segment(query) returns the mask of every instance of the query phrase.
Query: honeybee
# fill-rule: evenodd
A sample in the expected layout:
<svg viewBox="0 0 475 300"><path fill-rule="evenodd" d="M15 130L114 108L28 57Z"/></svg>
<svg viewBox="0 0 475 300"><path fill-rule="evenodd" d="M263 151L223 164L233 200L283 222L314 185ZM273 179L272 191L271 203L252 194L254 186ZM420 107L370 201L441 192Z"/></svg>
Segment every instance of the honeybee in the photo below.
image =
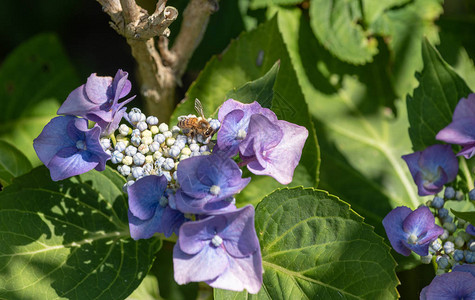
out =
<svg viewBox="0 0 475 300"><path fill-rule="evenodd" d="M216 132L210 125L210 124L205 117L203 112L203 108L201 102L196 98L194 107L199 116L198 118L194 115L182 116L178 118L179 121L177 125L182 131L186 135L193 138L197 135L201 135L205 139L209 138Z"/></svg>

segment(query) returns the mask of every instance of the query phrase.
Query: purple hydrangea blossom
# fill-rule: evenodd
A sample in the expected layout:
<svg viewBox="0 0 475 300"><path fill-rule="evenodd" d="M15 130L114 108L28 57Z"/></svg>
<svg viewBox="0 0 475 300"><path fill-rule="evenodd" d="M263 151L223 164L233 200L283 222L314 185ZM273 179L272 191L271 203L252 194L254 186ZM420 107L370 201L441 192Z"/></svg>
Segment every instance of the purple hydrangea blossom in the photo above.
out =
<svg viewBox="0 0 475 300"><path fill-rule="evenodd" d="M253 114L261 114L265 116L273 122L277 121L277 117L270 109L262 108L258 102L254 102L250 104L244 104L229 98L220 108L218 114L218 119L221 123L221 127L217 135L217 148L231 156L235 156L238 152L239 145L246 136L247 134L250 118Z"/></svg>
<svg viewBox="0 0 475 300"><path fill-rule="evenodd" d="M247 168L253 173L259 175L268 175L274 178L282 184L288 184L292 181L293 173L300 160L303 147L308 136L308 130L304 127L282 120L271 120L264 116L259 114L254 114L250 119L247 136L239 145L239 149L243 162L247 163Z"/></svg>
<svg viewBox="0 0 475 300"><path fill-rule="evenodd" d="M436 135L436 139L449 143L461 145L463 149L456 155L462 155L468 159L472 157L475 153L475 94L471 94L466 98L462 98L458 103L454 111L452 122L444 128Z"/></svg>
<svg viewBox="0 0 475 300"><path fill-rule="evenodd" d="M437 239L437 237L443 233L443 228L435 224L435 219L432 213L427 207L423 206L413 211L409 207L402 206L394 209L386 215L382 222L389 240L395 251L406 256L410 255L411 250L422 256L428 255L429 244L433 241Z"/></svg>
<svg viewBox="0 0 475 300"><path fill-rule="evenodd" d="M94 73L89 76L86 83L77 88L71 92L63 104L58 110L57 114L80 116L97 123L102 129L102 135L108 135L117 129L119 123L125 111L124 105L131 101L134 97L128 99L119 103L118 101L129 93L131 89L131 82L127 79L128 73L121 70L118 70L114 78L107 76L98 76Z"/></svg>
<svg viewBox="0 0 475 300"><path fill-rule="evenodd" d="M34 140L33 145L36 152L39 158L50 171L52 180L56 181L87 172L93 169L100 171L104 171L106 162L111 157L103 149L99 140L101 129L96 125L92 128L88 130L88 123L86 119L79 118L72 116L60 116L52 119L43 129L40 135Z"/></svg>
<svg viewBox="0 0 475 300"><path fill-rule="evenodd" d="M402 156L402 157L406 162L413 178L418 188L418 194L421 196L432 195L440 192L443 188L444 184L448 183L454 180L458 172L458 162L456 157L452 150L450 145L433 145L426 148L425 150Z"/></svg>
<svg viewBox="0 0 475 300"><path fill-rule="evenodd" d="M262 262L259 244L254 225L254 208L249 205L240 209L230 212L211 216L199 221L184 223L180 229L178 240L174 248L173 256L175 281L179 284L184 284L190 282L204 281L213 287L237 291L245 289L250 293L254 294L258 292L262 284Z"/></svg>
<svg viewBox="0 0 475 300"><path fill-rule="evenodd" d="M252 178L241 178L242 173L238 165L230 158L217 154L191 157L179 162L177 169L177 180L180 186L176 193L176 203L177 209L185 213L208 214L236 208L232 203L232 196L240 192L249 182Z"/></svg>
<svg viewBox="0 0 475 300"><path fill-rule="evenodd" d="M129 213L128 213L130 233L132 238L136 240L141 239L146 239L151 237L156 233L162 233L168 237L174 233L178 233L178 229L186 220L183 213L171 208L168 204L168 200L165 196L165 191L167 187L167 179L163 176L149 175L138 180L128 188Z"/></svg>
<svg viewBox="0 0 475 300"><path fill-rule="evenodd" d="M431 300L462 299L475 299L475 265L470 265L467 264L463 265L458 265L453 268L452 272L436 276L429 285L422 290L420 296L420 300Z"/></svg>

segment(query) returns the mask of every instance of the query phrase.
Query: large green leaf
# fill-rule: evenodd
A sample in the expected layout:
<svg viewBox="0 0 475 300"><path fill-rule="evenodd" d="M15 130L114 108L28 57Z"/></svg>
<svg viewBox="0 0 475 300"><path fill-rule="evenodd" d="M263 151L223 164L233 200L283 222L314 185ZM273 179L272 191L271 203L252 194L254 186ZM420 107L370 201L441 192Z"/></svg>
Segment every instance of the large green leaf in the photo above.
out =
<svg viewBox="0 0 475 300"><path fill-rule="evenodd" d="M261 248L264 271L262 288L258 294L252 296L246 292L238 293L215 289L215 299L391 299L397 298L396 286L399 284L394 270L396 265L394 260L389 253L389 247L384 244L383 239L374 233L372 227L362 222L362 218L350 209L349 205L324 191L312 189L295 188L279 190L268 196L257 206L255 220Z"/></svg>
<svg viewBox="0 0 475 300"><path fill-rule="evenodd" d="M368 223L374 226L377 233L386 236L381 221L384 216L394 207L403 205L414 208L424 201L417 197L414 183L406 166L400 156L411 152L411 146L407 131L407 120L403 103L393 103L395 97L391 90L391 86L386 68L380 67L388 64L389 58L386 52L381 51L373 63L358 67L343 63L331 56L314 38L308 23L299 10L280 9L279 14L279 28L290 53L291 59L310 110L316 121L322 156L320 187L324 188L348 201L356 211L363 215ZM398 107L397 116L388 107L394 106Z"/></svg>
<svg viewBox="0 0 475 300"><path fill-rule="evenodd" d="M277 114L278 118L304 126L309 130L309 136L304 147L300 163L294 174L292 186L300 185L313 186L318 182L319 155L316 137L312 122L309 116L308 109L290 61L288 53L278 29L277 18L274 18L252 31L241 35L238 40L233 42L221 56L212 58L195 82L187 92L187 98L192 100L196 98L200 99L207 115L213 113L225 100L228 92L250 81L264 76L280 58L280 68L273 87L272 110ZM265 176L254 176L250 183L237 197L238 204L251 203L255 204L263 197L281 185L271 177ZM173 121L180 115L185 115L193 112L193 101L187 101L179 105L172 118Z"/></svg>
<svg viewBox="0 0 475 300"><path fill-rule="evenodd" d="M59 298L78 299L124 299L135 289L146 275L161 244L160 240L154 239L135 241L130 238L127 220L127 200L122 191L124 180L118 173L108 168L103 172L92 171L76 177L58 182L52 182L47 169L42 166L23 176L18 178L0 194L0 293L0 299L55 299Z"/></svg>
<svg viewBox="0 0 475 300"><path fill-rule="evenodd" d="M0 140L0 185L6 186L11 183L12 179L30 171L32 167L30 162L25 156L25 155L12 145L7 142Z"/></svg>
<svg viewBox="0 0 475 300"><path fill-rule="evenodd" d="M21 45L6 58L0 69L0 138L8 141L23 152L35 167L40 164L32 145L33 139L39 135L43 127L54 117L59 106L73 89L78 86L78 81L73 69L67 58L61 45L56 36L51 34L43 34L35 37Z"/></svg>
<svg viewBox="0 0 475 300"><path fill-rule="evenodd" d="M436 141L435 137L437 133L451 122L454 109L460 99L468 95L470 91L463 79L459 77L455 71L445 62L434 47L426 40L423 43L422 50L424 65L424 69L418 77L420 82L419 86L414 92L413 97L408 96L407 101L408 114L410 123L409 134L415 151L419 151L425 149L426 147L440 142Z"/></svg>

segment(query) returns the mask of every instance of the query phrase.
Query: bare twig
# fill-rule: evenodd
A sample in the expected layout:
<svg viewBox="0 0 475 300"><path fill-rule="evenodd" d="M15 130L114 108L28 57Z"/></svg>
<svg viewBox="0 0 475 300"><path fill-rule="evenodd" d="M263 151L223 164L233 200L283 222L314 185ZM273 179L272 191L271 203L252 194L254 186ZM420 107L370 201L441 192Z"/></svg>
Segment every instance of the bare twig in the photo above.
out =
<svg viewBox="0 0 475 300"><path fill-rule="evenodd" d="M167 37L169 33L168 27L177 17L178 13L175 8L166 6L166 0L158 0L155 11L150 16L146 10L136 4L135 0L97 0L102 6L104 11L111 16L111 26L120 34L125 37L132 50L132 54L137 62L141 84L140 90L146 101L146 108L148 113L156 116L163 122L167 122L174 108L176 102L175 95L176 84L181 82L181 78L194 51L201 40L211 13L218 9L217 0L191 0L184 12L183 23L173 48L169 51ZM153 38L159 36L158 52Z"/></svg>

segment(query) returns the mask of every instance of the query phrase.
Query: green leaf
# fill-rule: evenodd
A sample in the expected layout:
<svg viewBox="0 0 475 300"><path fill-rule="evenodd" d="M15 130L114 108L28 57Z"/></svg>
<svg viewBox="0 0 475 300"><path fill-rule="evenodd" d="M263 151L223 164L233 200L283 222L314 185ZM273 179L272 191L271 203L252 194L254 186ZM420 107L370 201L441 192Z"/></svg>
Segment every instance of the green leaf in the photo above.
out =
<svg viewBox="0 0 475 300"><path fill-rule="evenodd" d="M5 186L9 185L12 181L12 179L26 173L32 169L31 164L24 154L12 145L7 142L0 140L0 181L1 185Z"/></svg>
<svg viewBox="0 0 475 300"><path fill-rule="evenodd" d="M25 42L12 52L3 63L0 69L0 115L0 138L9 142L22 151L34 166L42 164L37 157L32 145L32 140L39 135L45 125L54 117L59 106L73 89L79 85L73 69L67 58L61 45L56 36L51 34L41 34Z"/></svg>
<svg viewBox="0 0 475 300"><path fill-rule="evenodd" d="M256 9L265 7L269 5L292 5L301 3L305 0L252 0L250 5L251 9Z"/></svg>
<svg viewBox="0 0 475 300"><path fill-rule="evenodd" d="M451 210L451 211L455 216L468 222L471 224L475 224L475 211L468 211L466 212L456 211L452 209Z"/></svg>
<svg viewBox="0 0 475 300"><path fill-rule="evenodd" d="M425 149L426 147L440 142L436 141L435 137L437 133L451 122L454 109L460 99L467 96L471 92L463 80L457 74L442 58L434 47L426 40L422 43L422 54L424 65L424 69L418 77L419 82L419 86L414 92L413 97L407 96L407 106L410 126L409 133L415 152Z"/></svg>
<svg viewBox="0 0 475 300"><path fill-rule="evenodd" d="M372 227L362 222L362 218L350 209L349 205L324 191L312 189L295 188L279 190L269 195L256 208L255 222L261 248L264 271L262 288L258 294L252 296L246 292L238 293L215 289L215 299L390 299L397 298L396 286L399 284L394 270L396 265L389 252L389 247L383 243L383 239L374 233Z"/></svg>
<svg viewBox="0 0 475 300"><path fill-rule="evenodd" d="M306 19L298 9L280 9L279 14L279 28L282 33L300 84L317 128L322 156L320 188L324 188L348 201L356 211L365 217L366 222L374 226L376 233L385 236L382 219L392 208L403 205L414 208L424 201L418 198L415 185L405 163L399 156L412 152L409 138L407 134L407 121L404 104L400 102L393 103L395 96L391 92L391 87L385 66L389 60L387 52L380 52L373 63L358 67L346 64L336 59L321 46L313 35ZM393 105L397 107L397 117L390 109Z"/></svg>
<svg viewBox="0 0 475 300"><path fill-rule="evenodd" d="M272 101L274 94L273 89L279 69L279 62L276 62L270 70L263 76L253 81L249 82L238 88L228 92L226 95L227 100L231 98L235 100L239 101L243 103L251 103L256 101L263 107L268 108L272 108Z"/></svg>
<svg viewBox="0 0 475 300"><path fill-rule="evenodd" d="M156 277L152 275L147 275L139 286L130 296L125 299L130 300L161 300L164 299L160 297L158 285L158 281Z"/></svg>
<svg viewBox="0 0 475 300"><path fill-rule="evenodd" d="M304 147L299 166L296 168L291 186L301 185L310 186L316 185L318 181L319 153L316 137L312 122L308 113L308 108L299 85L287 51L277 26L277 18L273 18L252 31L241 35L238 40L232 42L225 52L218 57L213 57L187 92L187 99L193 100L197 98L201 100L206 115L213 113L226 99L226 93L248 82L264 76L272 67L280 59L280 68L273 87L272 109L279 118L306 127L309 131L309 136ZM249 203L255 204L266 195L282 185L270 177L266 176L252 176L251 183L236 197L239 206ZM171 119L175 121L178 116L193 113L193 101L187 101L178 106ZM244 176L250 173L245 172Z"/></svg>
<svg viewBox="0 0 475 300"><path fill-rule="evenodd" d="M51 182L48 169L41 166L18 178L0 194L0 266L0 298L11 299L55 299L59 298L78 299L124 299L132 293L146 275L152 264L155 254L161 246L161 241L157 239L135 241L130 238L127 217L127 200L122 191L124 180L117 172L108 168L103 172L92 171L82 175L58 182Z"/></svg>

